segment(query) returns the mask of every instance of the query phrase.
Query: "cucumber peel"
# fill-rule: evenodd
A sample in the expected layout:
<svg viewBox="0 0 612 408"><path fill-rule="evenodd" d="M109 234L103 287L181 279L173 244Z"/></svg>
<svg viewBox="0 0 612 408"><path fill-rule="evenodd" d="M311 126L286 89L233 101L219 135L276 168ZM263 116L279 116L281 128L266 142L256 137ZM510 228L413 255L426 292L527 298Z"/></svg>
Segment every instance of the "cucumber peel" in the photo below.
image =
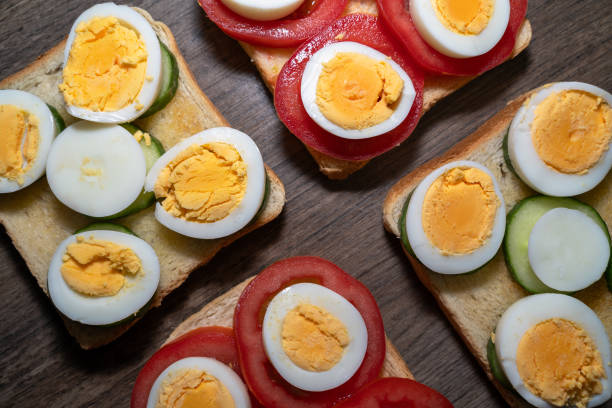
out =
<svg viewBox="0 0 612 408"><path fill-rule="evenodd" d="M520 179L520 177L516 171L513 166L509 155L508 146L509 130L509 126L505 133L502 144L503 157L506 165L511 172L518 178Z"/></svg>
<svg viewBox="0 0 612 408"><path fill-rule="evenodd" d="M128 228L122 225L113 223L105 222L95 222L75 231L74 235L84 233L89 231L100 230L106 230L119 232L137 236L135 233Z"/></svg>
<svg viewBox="0 0 612 408"><path fill-rule="evenodd" d="M53 116L56 135L60 133L64 130L66 126L64 121L62 117L59 113L52 105L46 104L52 115Z"/></svg>
<svg viewBox="0 0 612 408"><path fill-rule="evenodd" d="M406 250L411 256L417 258L410 244L407 236L406 225L406 215L409 203L414 191L413 189L408 195L404 203L398 223L398 227L400 231L400 239L403 246Z"/></svg>
<svg viewBox="0 0 612 408"><path fill-rule="evenodd" d="M514 389L505 374L498 359L496 352L494 343L492 337L489 337L487 344L487 358L491 372L495 380L496 380L502 385L509 390L514 391Z"/></svg>
<svg viewBox="0 0 612 408"><path fill-rule="evenodd" d="M269 197L270 186L270 182L269 178L266 172L265 185L264 194L261 205L253 218L249 223L248 225L250 225L256 221L264 210L265 207L267 203L267 201Z"/></svg>
<svg viewBox="0 0 612 408"><path fill-rule="evenodd" d="M163 42L158 39L161 51L162 69L162 75L160 89L157 97L154 102L147 111L143 113L140 117L143 118L150 116L164 108L172 99L176 92L178 85L178 78L179 72L176 58L170 51Z"/></svg>

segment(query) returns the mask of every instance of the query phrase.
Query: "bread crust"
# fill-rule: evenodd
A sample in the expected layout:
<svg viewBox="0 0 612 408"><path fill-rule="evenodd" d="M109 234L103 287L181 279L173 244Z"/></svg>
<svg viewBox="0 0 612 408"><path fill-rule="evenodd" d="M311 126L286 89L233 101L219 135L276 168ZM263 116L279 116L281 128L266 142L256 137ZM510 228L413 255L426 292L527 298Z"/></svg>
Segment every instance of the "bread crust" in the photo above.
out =
<svg viewBox="0 0 612 408"><path fill-rule="evenodd" d="M275 48L256 46L240 41L240 45L249 56L256 67L265 84L273 95L278 74L295 50L295 48ZM436 76L430 75L425 78L423 94L423 114L433 107L437 102L471 81L474 77ZM341 160L324 154L307 146L309 152L317 163L321 172L331 179L345 179L351 174L365 166L370 160L356 161ZM343 14L364 13L378 15L376 0L350 0ZM532 33L530 22L526 19L522 24L517 35L515 46L510 57L513 58L525 49L530 42Z"/></svg>
<svg viewBox="0 0 612 408"><path fill-rule="evenodd" d="M468 348L510 406L517 408L530 407L527 403L493 379L486 356L486 344L502 313L514 302L529 294L512 279L506 267L501 249L491 262L478 271L467 275L443 275L430 271L404 249L401 245L419 279L431 293ZM385 229L399 238L400 234L398 223L404 203L410 193L428 173L449 162L459 160L472 160L482 163L492 171L499 183L508 212L519 200L536 193L530 189L507 168L501 149L503 138L515 114L532 93L537 92L537 88L509 102L506 107L487 121L473 133L442 155L429 161L402 178L389 190L383 205L383 221ZM604 277L594 285L576 294L579 299L591 307L601 319L609 336L612 334L612 294L607 289ZM612 223L612 178L606 177L599 186L578 198L596 208L607 224L609 230Z"/></svg>
<svg viewBox="0 0 612 408"><path fill-rule="evenodd" d="M79 228L92 222L90 218L76 213L65 207L53 196L44 177L23 190L7 195L0 202L0 221L41 288L47 294L47 269L52 256L60 242ZM160 285L152 300L151 308L159 306L165 296L184 282L192 271L205 264L221 249L253 230L271 221L279 215L285 203L285 193L283 184L272 170L266 166L270 189L265 207L253 223L229 237L216 240L198 240L182 236L164 228L155 219L153 206L118 221L134 231L154 248L160 260L161 268ZM166 44L176 58L179 69L179 83L176 95L166 107L154 115L135 121L138 125L158 138L167 149L190 135L208 128L228 125L226 120L199 87L179 50L172 33L166 25L156 21L143 9L134 8L150 22L160 40ZM60 82L65 44L64 40L24 69L0 82L0 89L21 89L35 94L58 109L68 125L77 120L67 114L62 96L58 88ZM68 331L84 349L97 348L117 338L137 322L138 317L126 323L108 327L87 326L70 320L62 316Z"/></svg>

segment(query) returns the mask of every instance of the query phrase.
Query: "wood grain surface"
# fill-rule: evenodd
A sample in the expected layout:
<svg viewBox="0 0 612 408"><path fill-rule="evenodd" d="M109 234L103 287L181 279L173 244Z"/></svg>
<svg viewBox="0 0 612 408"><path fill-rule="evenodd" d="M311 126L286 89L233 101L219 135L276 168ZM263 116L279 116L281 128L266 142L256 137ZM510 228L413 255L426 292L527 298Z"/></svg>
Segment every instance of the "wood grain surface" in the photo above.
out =
<svg viewBox="0 0 612 408"><path fill-rule="evenodd" d="M82 351L65 329L60 318L27 269L4 230L0 231L0 407L128 407L132 385L142 364L184 319L224 292L277 259L295 255L318 255L329 259L365 283L379 302L387 333L418 380L442 392L458 407L493 407L505 405L412 270L397 241L384 231L381 220L381 205L387 191L396 180L429 159L439 155L503 107L507 101L543 83L564 80L586 81L612 91L612 11L609 1L591 0L530 1L528 15L533 27L533 41L525 53L477 79L439 103L424 116L412 136L398 148L378 158L344 182L331 181L321 174L303 145L287 131L275 116L271 97L241 47L209 22L194 0L148 0L129 3L147 9L155 19L164 21L171 29L183 54L203 90L233 126L250 134L259 145L265 160L285 183L288 202L280 218L222 250L213 261L190 276L186 283L165 299L163 305L147 314L134 328L112 344L93 351ZM23 68L64 38L77 15L96 1L1 0L0 5L0 79Z"/></svg>

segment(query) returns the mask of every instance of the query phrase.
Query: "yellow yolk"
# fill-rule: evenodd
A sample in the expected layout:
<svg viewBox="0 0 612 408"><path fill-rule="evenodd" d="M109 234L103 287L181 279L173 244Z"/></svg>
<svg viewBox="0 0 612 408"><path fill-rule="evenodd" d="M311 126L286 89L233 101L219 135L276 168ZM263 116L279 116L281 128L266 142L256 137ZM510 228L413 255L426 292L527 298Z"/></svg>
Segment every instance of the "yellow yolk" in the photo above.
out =
<svg viewBox="0 0 612 408"><path fill-rule="evenodd" d="M140 142L144 138L146 147L151 145L151 136L146 132L142 132L141 130L137 130L133 135L137 142Z"/></svg>
<svg viewBox="0 0 612 408"><path fill-rule="evenodd" d="M190 221L206 223L221 220L230 214L241 202L245 194L247 181L247 167L236 148L226 143L214 142L203 145L193 145L181 152L160 172L154 188L154 192L157 198L163 198L162 205L166 211L176 217Z"/></svg>
<svg viewBox="0 0 612 408"><path fill-rule="evenodd" d="M590 398L595 394L601 393L603 389L599 380L606 377L599 352L587 333L572 322L564 319L550 319L539 323L524 334L519 344L516 357L519 374L530 392L555 406L575 406L581 408L585 408Z"/></svg>
<svg viewBox="0 0 612 408"><path fill-rule="evenodd" d="M233 399L226 386L215 377L203 371L196 369L184 369L170 374L162 383L158 399L155 408L234 408L235 406Z"/></svg>
<svg viewBox="0 0 612 408"><path fill-rule="evenodd" d="M571 174L584 174L598 162L610 146L612 135L612 109L601 97L579 90L566 90L549 95L535 108L535 117L531 125L532 141L539 156L547 165L562 173Z"/></svg>
<svg viewBox="0 0 612 408"><path fill-rule="evenodd" d="M404 84L397 72L386 61L379 61L365 55L354 53L338 53L335 57L323 64L323 68L317 83L316 94L316 102L323 115L333 123L345 129L364 129L383 122L390 117L401 95Z"/></svg>
<svg viewBox="0 0 612 408"><path fill-rule="evenodd" d="M493 182L490 176L480 169L472 168L454 168L447 171L433 182L426 193L423 205L422 216L423 229L430 242L444 255L465 254L470 253L481 247L490 236L493 229L496 213L500 203L494 190Z"/></svg>
<svg viewBox="0 0 612 408"><path fill-rule="evenodd" d="M0 105L0 147L0 178L5 178L22 185L24 181L24 176L30 169L37 155L40 138L38 124L38 120L35 116L28 113L13 105Z"/></svg>
<svg viewBox="0 0 612 408"><path fill-rule="evenodd" d="M91 110L108 112L122 109L135 101L142 87L145 78L148 55L144 43L137 32L125 25L115 17L97 17L78 25L67 63L63 72L63 82L59 87L63 93L67 104Z"/></svg>
<svg viewBox="0 0 612 408"><path fill-rule="evenodd" d="M281 336L283 350L293 363L305 370L319 372L329 370L341 360L345 349L350 341L346 327L339 319L319 307L309 304L301 304L287 313L283 321Z"/></svg>
<svg viewBox="0 0 612 408"><path fill-rule="evenodd" d="M112 242L99 240L93 238L85 239L78 235L76 242L68 245L66 250L60 270L65 282L74 290L82 294L93 296L115 296L125 284L125 275L137 276L142 270L141 260L131 249Z"/></svg>
<svg viewBox="0 0 612 408"><path fill-rule="evenodd" d="M492 0L431 0L434 9L439 20L447 29L458 34L465 35L475 35L479 34L486 28L493 13L494 4Z"/></svg>

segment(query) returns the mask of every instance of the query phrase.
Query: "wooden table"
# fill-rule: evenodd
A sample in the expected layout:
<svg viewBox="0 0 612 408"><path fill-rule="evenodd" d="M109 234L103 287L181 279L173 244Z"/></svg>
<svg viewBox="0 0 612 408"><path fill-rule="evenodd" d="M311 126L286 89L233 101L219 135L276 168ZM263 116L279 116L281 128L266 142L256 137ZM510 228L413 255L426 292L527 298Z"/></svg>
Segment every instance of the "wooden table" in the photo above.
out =
<svg viewBox="0 0 612 408"><path fill-rule="evenodd" d="M612 12L609 1L589 0L530 1L528 15L534 30L531 46L517 58L489 72L439 103L424 117L411 137L403 145L376 159L345 181L331 181L319 173L305 147L283 127L276 117L270 95L239 45L210 23L195 1L131 1L168 25L201 87L233 126L251 135L259 145L265 160L284 181L288 200L284 211L278 219L221 251L209 264L192 274L186 283L165 299L163 306L151 311L133 328L111 345L92 351L82 351L66 331L58 314L35 282L4 230L0 230L0 406L41 407L127 407L132 386L141 366L180 322L229 288L278 259L303 253L326 257L365 283L379 302L387 332L418 380L440 391L458 407L502 407L504 403L423 286L417 281L397 239L384 231L381 219L381 203L392 184L417 166L443 152L471 132L513 98L530 89L550 81L571 80L585 81L612 91ZM95 1L1 0L0 5L0 79L22 69L65 36L75 18Z"/></svg>

